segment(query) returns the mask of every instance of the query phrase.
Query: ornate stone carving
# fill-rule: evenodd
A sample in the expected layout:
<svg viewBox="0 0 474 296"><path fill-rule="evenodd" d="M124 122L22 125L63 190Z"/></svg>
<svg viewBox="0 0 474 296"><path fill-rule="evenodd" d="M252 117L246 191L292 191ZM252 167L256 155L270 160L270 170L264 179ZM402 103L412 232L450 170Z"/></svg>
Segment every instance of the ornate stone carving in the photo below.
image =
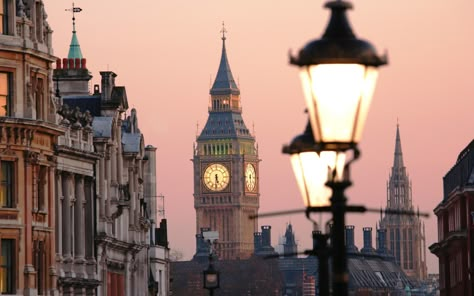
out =
<svg viewBox="0 0 474 296"><path fill-rule="evenodd" d="M63 119L61 123L65 124L69 124L71 123L76 127L84 127L88 129L91 129L91 124L93 120L93 117L89 110L87 110L83 113L77 105L73 111L67 104L63 104L58 108L57 113L63 117Z"/></svg>
<svg viewBox="0 0 474 296"><path fill-rule="evenodd" d="M38 164L39 162L39 153L27 150L27 151L24 152L24 157L26 162L30 164Z"/></svg>
<svg viewBox="0 0 474 296"><path fill-rule="evenodd" d="M17 9L16 14L18 17L22 17L26 16L25 10L25 6L22 0L17 0L17 4L16 7Z"/></svg>

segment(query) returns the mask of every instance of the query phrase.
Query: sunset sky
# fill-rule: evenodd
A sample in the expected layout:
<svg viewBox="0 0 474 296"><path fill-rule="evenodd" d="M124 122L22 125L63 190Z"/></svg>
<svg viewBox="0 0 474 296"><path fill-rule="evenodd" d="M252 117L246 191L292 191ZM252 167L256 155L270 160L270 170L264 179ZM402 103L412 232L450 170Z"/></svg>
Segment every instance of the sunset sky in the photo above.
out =
<svg viewBox="0 0 474 296"><path fill-rule="evenodd" d="M227 32L227 51L232 71L240 86L244 119L250 130L255 132L261 160L260 171L261 213L304 207L287 156L281 153L281 146L303 131L306 120L304 101L297 70L288 64L288 51L295 53L310 40L320 37L328 21L329 11L323 8L324 1L243 0L239 1L225 1L209 0L137 1L135 5L123 0L77 0L74 4L84 10L77 15L77 34L94 83L100 83L99 71L108 69L118 74L117 83L126 86L129 104L138 110L139 126L145 137L146 144L157 146L157 176L158 192L164 194L169 228L170 248L184 252L184 259L190 259L195 251L195 213L193 205L193 171L191 159L196 136L206 122L210 85L216 75L221 51L221 23L225 21ZM382 68L360 147L362 152L361 158L352 167L353 186L346 192L350 203L378 207L386 205L386 186L393 160L396 126L399 121L404 160L412 182L414 204L422 211L431 213L442 198L442 178L455 162L458 154L474 137L474 16L474 1L403 0L399 1L353 1L354 9L348 13L355 33L375 45L379 53L388 52L389 65ZM53 29L53 43L56 57L66 58L71 37L71 14L64 9L71 7L71 1L44 0L49 23ZM272 240L275 245L290 221L294 226L300 250L311 247L311 224L301 215L259 219L259 225L272 225ZM350 214L347 222L356 226L356 244L362 248L362 226L375 226L379 216L375 214ZM433 214L426 221L427 246L437 241L436 218ZM427 250L428 272L438 272L438 259Z"/></svg>

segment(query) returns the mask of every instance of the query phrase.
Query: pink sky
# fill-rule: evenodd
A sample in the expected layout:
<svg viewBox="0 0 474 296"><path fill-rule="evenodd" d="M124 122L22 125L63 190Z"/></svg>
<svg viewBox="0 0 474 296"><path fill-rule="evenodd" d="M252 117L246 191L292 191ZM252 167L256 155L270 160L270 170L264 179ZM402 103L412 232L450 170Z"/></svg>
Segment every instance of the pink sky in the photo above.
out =
<svg viewBox="0 0 474 296"><path fill-rule="evenodd" d="M157 190L165 196L171 248L182 251L188 260L194 253L195 213L193 206L193 186L192 149L196 134L196 122L201 129L206 122L210 82L216 74L221 52L220 30L222 21L226 22L228 56L234 77L240 81L244 120L251 131L254 124L262 162L260 167L261 213L304 207L287 157L281 153L281 147L302 131L306 122L303 97L296 68L288 65L288 50L296 52L311 39L319 38L328 21L328 11L322 8L324 1L283 1L279 0L239 1L200 0L142 1L132 6L129 1L103 0L77 0L75 5L84 9L77 17L77 31L83 54L94 77L92 83L100 83L98 71L109 69L118 74L117 84L126 86L130 106L137 108L140 126L147 143L157 147ZM348 14L355 33L373 43L381 54L386 49L389 55L389 66L381 68L379 80L360 147L362 152L361 159L352 166L353 187L346 193L351 203L377 207L386 205L386 184L393 159L397 118L399 122L405 163L413 185L413 203L429 213L442 199L442 178L455 162L457 155L474 137L472 115L474 104L474 17L474 0L442 1L424 0L404 1L354 1L355 9ZM64 10L70 6L69 1L44 0L49 22L54 31L53 43L57 57L66 57L71 36L71 15ZM260 219L259 225L271 224L274 245L290 220L294 225L300 250L311 246L310 239L311 224L301 215ZM356 225L356 245L362 246L362 226L376 226L377 214L351 214L347 222ZM425 220L428 246L437 241L436 217ZM429 273L438 271L438 259L427 251Z"/></svg>

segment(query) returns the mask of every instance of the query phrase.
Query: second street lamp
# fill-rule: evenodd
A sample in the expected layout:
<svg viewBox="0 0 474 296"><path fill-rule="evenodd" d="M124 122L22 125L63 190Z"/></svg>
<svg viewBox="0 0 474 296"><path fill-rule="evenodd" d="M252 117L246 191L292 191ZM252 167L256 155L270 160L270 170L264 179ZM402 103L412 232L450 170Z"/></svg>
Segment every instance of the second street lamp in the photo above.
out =
<svg viewBox="0 0 474 296"><path fill-rule="evenodd" d="M321 39L310 41L299 53L297 57L291 57L290 63L300 67L300 75L314 139L314 145L305 146L291 145L287 147L300 147L292 152L288 149L287 153L292 153L292 162L299 185L305 198L307 212L318 211L317 204L311 204L310 192L316 192L313 188L323 182L331 189L330 208L333 218L331 245L333 261L332 294L340 296L348 295L348 280L346 254L344 239L345 215L347 208L344 190L351 185L349 178L349 163L341 165L345 160L345 153L351 149L354 153L354 160L359 156L357 145L360 140L370 105L377 78L377 68L387 63L386 57L378 56L374 48L369 42L356 38L346 16L346 10L352 8L352 4L345 1L329 1L324 7L331 9L330 21ZM309 172L308 167L320 165L328 155L332 162L325 162L330 173L325 178ZM308 181L308 177L313 179L322 178L318 180ZM292 144L297 143L298 136ZM319 161L315 160L318 155Z"/></svg>

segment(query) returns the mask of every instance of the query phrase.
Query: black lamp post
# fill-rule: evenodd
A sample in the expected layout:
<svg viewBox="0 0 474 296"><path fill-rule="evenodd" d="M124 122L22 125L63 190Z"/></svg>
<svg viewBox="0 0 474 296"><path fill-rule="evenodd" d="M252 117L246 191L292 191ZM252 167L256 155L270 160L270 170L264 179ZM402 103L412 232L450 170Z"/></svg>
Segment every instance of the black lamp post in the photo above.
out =
<svg viewBox="0 0 474 296"><path fill-rule="evenodd" d="M346 10L352 8L351 4L345 1L330 1L324 5L331 10L331 19L321 39L311 41L299 52L298 56L290 58L290 63L300 67L300 74L311 126L303 136L296 137L292 144L284 148L284 152L291 154L292 163L307 209L307 216L311 212L322 211L321 206L331 211L333 218L331 245L333 261L332 290L333 295L347 295L348 280L346 254L344 239L345 214L347 211L345 189L351 185L345 153L352 150L356 159L359 154L357 146L361 136L377 79L377 68L387 63L386 57L379 56L369 42L355 38L346 15ZM311 131L314 135L312 144L307 138ZM329 190L321 189L324 181Z"/></svg>
<svg viewBox="0 0 474 296"><path fill-rule="evenodd" d="M209 264L207 269L203 271L203 288L209 290L209 295L214 295L214 290L220 287L220 281L219 272L214 267L212 262L213 258L212 253L210 253L209 256Z"/></svg>

